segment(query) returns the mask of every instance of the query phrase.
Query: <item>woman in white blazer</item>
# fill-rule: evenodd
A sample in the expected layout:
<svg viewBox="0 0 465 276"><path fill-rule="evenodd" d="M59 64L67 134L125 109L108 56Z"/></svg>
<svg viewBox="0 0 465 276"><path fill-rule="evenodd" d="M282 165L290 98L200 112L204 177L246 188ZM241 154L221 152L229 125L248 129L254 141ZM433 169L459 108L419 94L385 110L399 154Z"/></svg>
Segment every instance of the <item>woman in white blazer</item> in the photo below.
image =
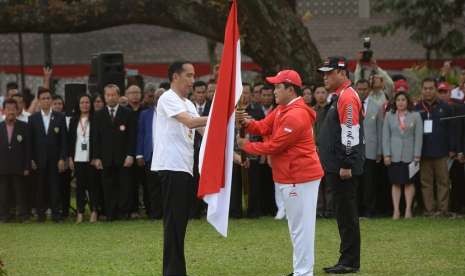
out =
<svg viewBox="0 0 465 276"><path fill-rule="evenodd" d="M421 156L423 133L423 123L419 113L412 111L413 105L410 98L406 92L400 92L395 95L391 109L386 113L383 128L383 146L384 162L388 169L389 178L392 185L392 197L394 210L393 215L393 219L400 219L400 213L399 207L402 190L402 186L404 186L405 200L406 205L405 214L405 218L412 218L412 203L415 192L415 188L412 180L409 176L409 164L412 162L419 162Z"/></svg>

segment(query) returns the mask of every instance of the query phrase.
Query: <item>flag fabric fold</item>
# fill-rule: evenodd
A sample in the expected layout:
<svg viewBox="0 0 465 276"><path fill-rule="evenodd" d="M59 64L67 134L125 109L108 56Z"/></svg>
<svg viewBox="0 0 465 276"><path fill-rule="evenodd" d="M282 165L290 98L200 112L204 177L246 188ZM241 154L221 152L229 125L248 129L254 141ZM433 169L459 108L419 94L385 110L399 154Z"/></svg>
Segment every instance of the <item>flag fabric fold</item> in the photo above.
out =
<svg viewBox="0 0 465 276"><path fill-rule="evenodd" d="M229 213L234 147L234 141L235 115L234 110L242 92L241 67L241 57L239 35L239 31L237 19L237 4L235 0L232 3L226 25L223 52L218 74L217 86L210 113L201 146L199 156L199 168L200 176L198 193L198 197L203 199L208 205L207 220L222 236L227 236Z"/></svg>

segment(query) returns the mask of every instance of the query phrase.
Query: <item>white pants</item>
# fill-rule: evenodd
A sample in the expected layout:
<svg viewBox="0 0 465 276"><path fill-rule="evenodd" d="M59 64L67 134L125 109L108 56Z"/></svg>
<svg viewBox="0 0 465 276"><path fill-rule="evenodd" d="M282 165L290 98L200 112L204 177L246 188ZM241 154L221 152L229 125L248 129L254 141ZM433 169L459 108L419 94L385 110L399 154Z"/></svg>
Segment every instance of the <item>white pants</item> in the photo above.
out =
<svg viewBox="0 0 465 276"><path fill-rule="evenodd" d="M284 203L282 194L279 188L280 186L280 185L275 183L275 200L278 211L277 209L278 213L279 211L284 209Z"/></svg>
<svg viewBox="0 0 465 276"><path fill-rule="evenodd" d="M295 184L279 184L279 190L283 198L285 210L287 215L289 231L293 246L293 276L313 276L314 258L315 234L316 210L319 185L321 179L310 182Z"/></svg>

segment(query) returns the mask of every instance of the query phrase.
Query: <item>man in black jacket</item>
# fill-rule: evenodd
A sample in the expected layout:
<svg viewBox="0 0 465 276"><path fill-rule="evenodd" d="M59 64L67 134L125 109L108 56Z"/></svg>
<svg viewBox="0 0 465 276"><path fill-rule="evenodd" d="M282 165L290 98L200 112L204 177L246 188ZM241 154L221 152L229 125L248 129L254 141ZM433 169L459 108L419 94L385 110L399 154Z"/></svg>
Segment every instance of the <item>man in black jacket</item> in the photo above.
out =
<svg viewBox="0 0 465 276"><path fill-rule="evenodd" d="M443 120L440 118L451 117L453 113L449 105L438 97L437 84L435 80L431 78L425 78L422 82L422 98L415 108L420 114L424 123L423 133L423 141L420 168L421 189L426 215L447 215L449 208L449 195L450 197L449 184L448 160L454 158L456 153L456 140L457 134L455 133L453 121L449 120ZM436 186L436 197L434 191L434 186Z"/></svg>
<svg viewBox="0 0 465 276"><path fill-rule="evenodd" d="M19 220L22 221L28 219L27 202L27 188L24 176L29 175L30 167L31 163L30 158L30 144L28 128L27 124L16 119L18 107L16 101L11 99L8 99L3 102L3 112L5 116L5 121L0 124L0 222L5 222L10 218L9 211L8 200L11 195L10 191L14 189Z"/></svg>
<svg viewBox="0 0 465 276"><path fill-rule="evenodd" d="M93 124L95 128L93 139L93 149L92 153L96 168L103 171L103 187L105 210L107 218L111 221L119 217L124 218L129 218L130 212L130 196L131 194L129 178L129 169L132 165L134 161L135 145L135 130L134 121L130 110L124 107L118 105L120 93L118 86L109 83L104 89L104 95L107 107L95 113Z"/></svg>
<svg viewBox="0 0 465 276"><path fill-rule="evenodd" d="M130 214L131 218L139 218L139 207L140 203L139 194L139 187L146 187L146 179L144 167L138 166L135 161L129 170L130 192ZM140 114L146 107L142 104L142 93L141 88L137 85L133 84L128 87L125 92L125 95L128 99L128 104L127 108L132 111L131 113L134 126L134 131L137 135L138 122ZM143 199L146 206L147 204L146 200L147 198L146 191L147 190L143 189Z"/></svg>
<svg viewBox="0 0 465 276"><path fill-rule="evenodd" d="M51 107L52 101L52 97L51 92L47 89L39 89L38 96L40 110L29 117L29 125L31 134L32 150L32 168L38 170L38 179L36 195L37 195L37 210L38 220L41 222L45 221L45 211L47 207L47 198L49 198L49 202L52 212L52 219L56 222L61 221L62 217L61 211L62 207L61 202L61 189L59 183L59 173L65 171L65 161L67 157L66 124L65 118L63 114L52 111Z"/></svg>
<svg viewBox="0 0 465 276"><path fill-rule="evenodd" d="M202 141L202 136L196 131L194 141L194 169L193 174L195 187L193 197L193 205L190 214L190 218L199 219L206 208L206 204L202 200L197 197L197 193L199 182L199 172L198 168L199 162L199 154ZM207 100L207 84L202 81L196 81L193 85L193 95L194 97L193 102L198 112L199 116L208 116L210 111L211 105L211 101Z"/></svg>
<svg viewBox="0 0 465 276"><path fill-rule="evenodd" d="M364 156L364 137L362 123L362 104L357 93L351 86L351 82L348 78L347 65L346 59L342 57L331 57L325 61L324 66L318 69L324 74L324 80L326 88L333 93L330 102L326 107L327 111L323 123L324 127L320 129L317 142L321 159L325 172L325 179L333 189L333 197L336 217L341 241L340 250L340 257L336 265L324 269L326 273L340 274L345 273L356 273L360 267L360 233L357 202L356 198L357 188L357 179L363 172Z"/></svg>
<svg viewBox="0 0 465 276"><path fill-rule="evenodd" d="M453 137L455 137L455 151L458 155L453 160L448 161L452 163L449 171L451 187L450 194L450 207L452 212L459 212L465 205L464 198L465 200L465 184L464 165L462 161L463 157L463 150L462 146L464 139L463 130L464 118L459 116L465 116L465 107L462 96L456 91L452 96L450 87L447 82L442 82L438 84L438 97L450 106L452 118L449 119L449 127L453 129L454 132Z"/></svg>
<svg viewBox="0 0 465 276"><path fill-rule="evenodd" d="M233 171L233 177L231 189L230 216L234 218L242 218L242 201L243 193L248 194L247 218L257 218L262 215L261 208L262 195L260 193L261 184L259 183L262 181L261 176L260 156L252 155L246 155L250 163L247 169L246 169L234 164ZM252 89L250 83L243 83L243 90L241 100L244 106L246 113L251 116L255 120L260 120L265 117L262 105L252 101ZM251 135L250 140L254 142L262 141L261 136ZM247 173L247 179L248 183L243 183L244 178L243 173ZM246 191L243 189L249 189Z"/></svg>

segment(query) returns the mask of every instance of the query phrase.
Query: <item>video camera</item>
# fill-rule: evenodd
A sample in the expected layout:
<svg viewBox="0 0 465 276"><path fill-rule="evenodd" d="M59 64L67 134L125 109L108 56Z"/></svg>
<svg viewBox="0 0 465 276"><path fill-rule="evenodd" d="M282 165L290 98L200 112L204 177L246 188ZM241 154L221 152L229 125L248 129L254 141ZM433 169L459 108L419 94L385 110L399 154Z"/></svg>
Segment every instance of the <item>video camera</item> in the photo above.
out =
<svg viewBox="0 0 465 276"><path fill-rule="evenodd" d="M361 62L368 63L370 62L373 56L373 52L371 49L371 41L370 37L364 37L363 40L363 46Z"/></svg>

